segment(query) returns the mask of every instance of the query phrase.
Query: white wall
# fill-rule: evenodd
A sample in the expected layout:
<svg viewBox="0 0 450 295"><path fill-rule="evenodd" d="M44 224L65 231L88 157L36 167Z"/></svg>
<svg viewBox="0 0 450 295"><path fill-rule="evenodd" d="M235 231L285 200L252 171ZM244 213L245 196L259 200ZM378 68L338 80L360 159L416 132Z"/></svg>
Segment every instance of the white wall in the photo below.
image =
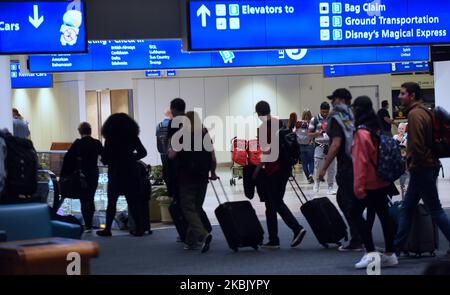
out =
<svg viewBox="0 0 450 295"><path fill-rule="evenodd" d="M225 121L226 116L237 116L250 117L249 126L246 131L242 128L228 131L231 135L249 139L255 138L258 121L254 113L254 105L261 99L267 100L271 106L273 114L283 118L288 118L290 112L296 112L299 116L304 108L310 108L314 115L318 112L320 103L335 89L341 87L374 85L378 86L381 97L391 98L391 84L390 75L382 75L324 79L322 73L312 73L310 74L301 74L233 75L221 77L210 76L204 77L188 77L153 79L135 79L135 115L141 127L141 137L149 153L146 161L154 165L160 162L156 149L155 130L155 125L163 119L164 110L168 107L171 99L178 97L185 99L188 111L197 108L202 108L204 116L216 116ZM218 153L218 162L230 162L230 137L226 138L215 138L216 149L227 149Z"/></svg>
<svg viewBox="0 0 450 295"><path fill-rule="evenodd" d="M247 138L255 138L258 121L254 113L254 106L261 98L271 103L272 113L286 119L292 111L300 115L303 110L308 108L316 115L319 110L319 106L334 89L342 87L378 85L382 99L391 97L391 79L389 75L362 76L324 79L321 67L287 67L266 69L260 68L246 69L199 70L177 71L177 78L145 78L143 72L115 72L56 75L55 88L44 90L17 90L13 92L14 104L30 122L32 137L39 149L48 149L52 141L71 141L77 136L76 127L81 120L86 117L85 104L85 91L103 89L133 89L134 93L135 117L141 128L141 138L149 153L146 161L153 164L161 163L156 148L155 130L157 123L163 119L165 110L173 98L178 97L185 99L188 111L198 107L203 109L203 116L216 116L225 121L228 115L249 117L249 126L244 132L242 127L224 131L230 136L222 138L215 138L216 148L225 148L226 150L218 153L218 162L230 162L230 139L232 135ZM217 130L226 128L224 126L216 126Z"/></svg>
<svg viewBox="0 0 450 295"><path fill-rule="evenodd" d="M54 88L42 89L17 89L12 91L13 101L13 107L16 107L29 123L31 134L31 138L37 150L49 150L52 142L71 142L78 136L77 127L80 122L79 103L80 96L78 91L79 81L73 81L61 82L55 81Z"/></svg>
<svg viewBox="0 0 450 295"><path fill-rule="evenodd" d="M435 101L437 106L443 106L446 110L450 111L450 101L449 97L450 89L450 61L444 62L435 62L434 65L435 89ZM444 167L446 176L449 177L450 173L450 159L441 159L442 163Z"/></svg>

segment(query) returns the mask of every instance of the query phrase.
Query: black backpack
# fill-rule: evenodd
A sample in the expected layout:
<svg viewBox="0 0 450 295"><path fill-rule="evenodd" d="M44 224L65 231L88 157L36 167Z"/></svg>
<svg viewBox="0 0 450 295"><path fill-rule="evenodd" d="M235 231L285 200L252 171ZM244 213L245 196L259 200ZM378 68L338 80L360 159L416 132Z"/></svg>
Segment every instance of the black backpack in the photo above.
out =
<svg viewBox="0 0 450 295"><path fill-rule="evenodd" d="M38 158L32 142L27 139L16 137L10 134L0 134L4 138L7 149L7 155L5 165L7 176L3 195L7 195L8 199L14 195L24 195L28 196L34 194L37 189Z"/></svg>
<svg viewBox="0 0 450 295"><path fill-rule="evenodd" d="M296 134L290 129L286 128L283 128L278 131L279 139L279 161L282 167L290 169L299 161L299 156L300 146L297 140Z"/></svg>
<svg viewBox="0 0 450 295"><path fill-rule="evenodd" d="M169 141L169 134L171 122L171 120L164 120L158 124L156 132L157 142L157 149L160 154L167 154L168 147Z"/></svg>

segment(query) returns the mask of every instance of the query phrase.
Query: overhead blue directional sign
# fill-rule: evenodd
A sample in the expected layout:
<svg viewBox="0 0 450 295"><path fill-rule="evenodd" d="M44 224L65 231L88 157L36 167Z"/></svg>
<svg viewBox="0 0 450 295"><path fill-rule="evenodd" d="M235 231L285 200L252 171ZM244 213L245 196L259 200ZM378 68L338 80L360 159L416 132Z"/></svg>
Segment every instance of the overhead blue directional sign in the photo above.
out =
<svg viewBox="0 0 450 295"><path fill-rule="evenodd" d="M49 88L53 87L53 75L44 73L22 73L20 70L20 64L15 62L11 64L10 68L11 76L11 89L30 88Z"/></svg>
<svg viewBox="0 0 450 295"><path fill-rule="evenodd" d="M262 51L240 51L202 52L183 52L181 40L159 40L155 41L145 40L119 40L117 41L89 41L89 54L79 54L75 55L65 54L30 56L29 64L31 72L41 72L45 73L52 72L134 70L167 69L211 68L266 66L281 66L325 64L383 62L429 60L429 47L425 46L399 47L341 48L315 49L289 49Z"/></svg>
<svg viewBox="0 0 450 295"><path fill-rule="evenodd" d="M189 0L187 4L186 44L187 50L198 51L245 49L293 48L385 45L450 43L450 0L436 0L430 1L414 0L280 0Z"/></svg>
<svg viewBox="0 0 450 295"><path fill-rule="evenodd" d="M324 77L332 77L345 76L362 75L377 74L390 73L413 72L423 72L429 70L429 66L427 61L417 62L390 63L376 64L365 64L343 65L338 65L324 66Z"/></svg>
<svg viewBox="0 0 450 295"><path fill-rule="evenodd" d="M81 53L87 51L86 31L85 26L84 0L76 0L74 1L34 1L0 2L0 54L21 54L44 53Z"/></svg>

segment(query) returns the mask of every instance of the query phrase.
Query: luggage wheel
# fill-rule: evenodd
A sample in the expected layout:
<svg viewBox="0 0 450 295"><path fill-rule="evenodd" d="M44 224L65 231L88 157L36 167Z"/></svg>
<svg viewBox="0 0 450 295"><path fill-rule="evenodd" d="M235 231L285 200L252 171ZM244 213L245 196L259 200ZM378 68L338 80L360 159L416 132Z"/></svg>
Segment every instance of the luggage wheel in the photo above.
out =
<svg viewBox="0 0 450 295"><path fill-rule="evenodd" d="M253 248L253 249L257 251L258 249L259 251L259 246L257 245L251 247Z"/></svg>
<svg viewBox="0 0 450 295"><path fill-rule="evenodd" d="M434 252L430 252L431 257L436 257L436 253Z"/></svg>
<svg viewBox="0 0 450 295"><path fill-rule="evenodd" d="M238 252L238 248L232 248L232 249L236 254Z"/></svg>
<svg viewBox="0 0 450 295"><path fill-rule="evenodd" d="M329 247L329 245L325 243L320 244L325 248L328 249Z"/></svg>
<svg viewBox="0 0 450 295"><path fill-rule="evenodd" d="M336 244L339 248L340 246L341 248L342 244L341 242L337 242Z"/></svg>

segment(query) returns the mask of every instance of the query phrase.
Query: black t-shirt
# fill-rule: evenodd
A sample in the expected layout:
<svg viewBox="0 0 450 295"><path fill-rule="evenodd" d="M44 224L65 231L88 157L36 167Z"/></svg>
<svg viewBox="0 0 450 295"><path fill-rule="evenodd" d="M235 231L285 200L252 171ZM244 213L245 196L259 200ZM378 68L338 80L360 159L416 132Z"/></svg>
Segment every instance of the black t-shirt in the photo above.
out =
<svg viewBox="0 0 450 295"><path fill-rule="evenodd" d="M386 122L384 119L386 117L390 118L389 112L385 109L380 109L377 114L381 123L382 127L382 130L387 132L391 132L391 124Z"/></svg>
<svg viewBox="0 0 450 295"><path fill-rule="evenodd" d="M80 168L82 169L84 173L92 174L93 173L98 173L98 158L102 153L103 147L100 141L91 137L92 136L87 136L81 138L74 141L64 158L63 166L62 168L61 175L66 176L70 175L74 171ZM81 158L81 163L78 162L77 158Z"/></svg>
<svg viewBox="0 0 450 295"><path fill-rule="evenodd" d="M342 138L342 143L338 152L337 157L337 173L339 174L343 173L347 174L348 173L352 173L349 175L353 175L353 167L352 160L345 152L345 137L342 128L339 124L335 119L331 119L329 123L328 130L328 135L330 138L330 145L332 144L334 137L338 137Z"/></svg>

